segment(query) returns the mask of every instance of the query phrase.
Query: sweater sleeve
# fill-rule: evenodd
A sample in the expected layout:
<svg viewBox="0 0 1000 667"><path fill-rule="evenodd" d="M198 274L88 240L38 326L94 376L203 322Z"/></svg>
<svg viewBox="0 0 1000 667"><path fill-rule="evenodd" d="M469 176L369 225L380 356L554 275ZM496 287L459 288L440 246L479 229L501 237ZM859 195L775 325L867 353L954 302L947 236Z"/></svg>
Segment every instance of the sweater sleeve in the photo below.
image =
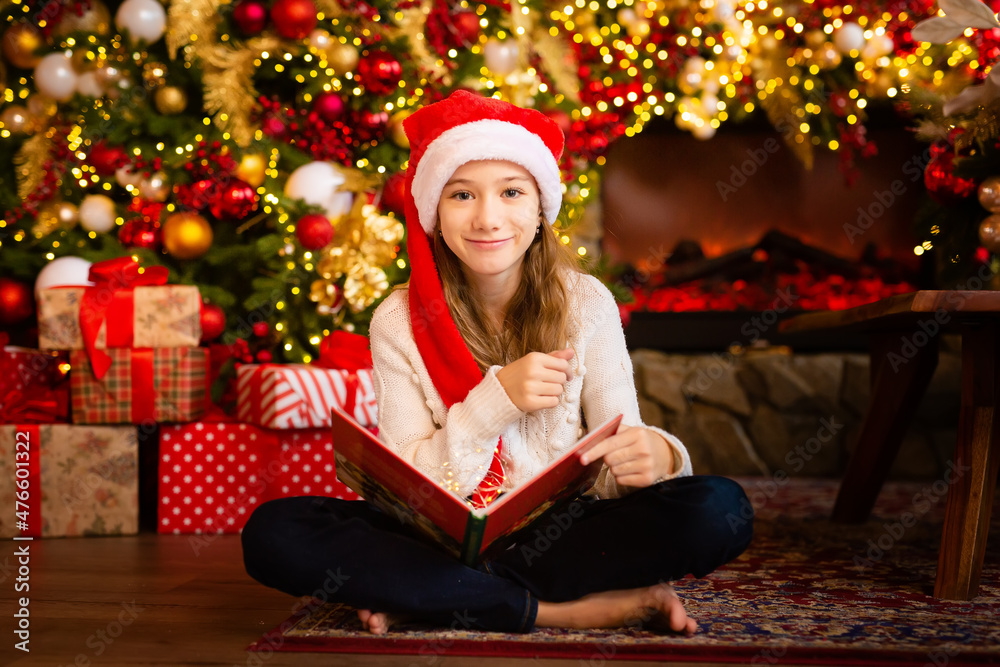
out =
<svg viewBox="0 0 1000 667"><path fill-rule="evenodd" d="M423 390L418 372L406 352L406 346L412 340L408 318L398 308L388 312L376 312L372 318L369 332L374 366L374 383L378 408L380 438L406 461L435 481L464 498L473 492L488 471L501 432L513 421L524 415L511 401L496 376L499 366L491 367L481 382L471 390L463 401L452 405L445 415L434 415L432 402Z"/></svg>
<svg viewBox="0 0 1000 667"><path fill-rule="evenodd" d="M660 428L644 424L640 416L632 363L628 352L618 307L611 292L593 276L586 276L579 286L587 311L592 313L591 334L586 344L584 367L577 370L583 375L581 402L587 424L591 427L598 426L619 413L623 415L621 424L625 426L637 426L649 429L664 437L672 449L675 469L664 479L692 475L690 458L685 446L677 437ZM603 466L594 488L601 498L614 498L631 493L636 488L618 485L608 467Z"/></svg>

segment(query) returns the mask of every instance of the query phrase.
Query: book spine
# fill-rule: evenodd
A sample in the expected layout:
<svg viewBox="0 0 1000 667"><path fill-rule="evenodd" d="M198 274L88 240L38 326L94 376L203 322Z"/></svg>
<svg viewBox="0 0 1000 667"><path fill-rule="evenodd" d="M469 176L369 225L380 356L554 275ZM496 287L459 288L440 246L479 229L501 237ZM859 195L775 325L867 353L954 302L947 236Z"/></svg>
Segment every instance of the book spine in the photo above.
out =
<svg viewBox="0 0 1000 667"><path fill-rule="evenodd" d="M464 564L473 568L476 564L481 551L482 544L487 518L486 516L478 517L470 512L468 515L465 533L462 545L461 560Z"/></svg>

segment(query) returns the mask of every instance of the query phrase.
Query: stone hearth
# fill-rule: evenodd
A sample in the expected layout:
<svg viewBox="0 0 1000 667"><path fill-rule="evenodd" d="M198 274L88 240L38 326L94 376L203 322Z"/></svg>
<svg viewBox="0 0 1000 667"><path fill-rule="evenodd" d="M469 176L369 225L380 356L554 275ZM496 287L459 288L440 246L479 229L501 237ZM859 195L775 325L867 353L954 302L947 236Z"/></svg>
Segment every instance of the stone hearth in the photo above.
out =
<svg viewBox="0 0 1000 667"><path fill-rule="evenodd" d="M856 442L870 396L868 355L861 353L795 353L783 346L728 353L686 355L641 349L632 352L641 413L646 423L660 426L677 435L688 446L695 472L728 475L773 475L781 471L790 476L840 477ZM961 355L954 340L944 341L938 367L905 438L889 477L897 479L939 479L953 453L960 397Z"/></svg>

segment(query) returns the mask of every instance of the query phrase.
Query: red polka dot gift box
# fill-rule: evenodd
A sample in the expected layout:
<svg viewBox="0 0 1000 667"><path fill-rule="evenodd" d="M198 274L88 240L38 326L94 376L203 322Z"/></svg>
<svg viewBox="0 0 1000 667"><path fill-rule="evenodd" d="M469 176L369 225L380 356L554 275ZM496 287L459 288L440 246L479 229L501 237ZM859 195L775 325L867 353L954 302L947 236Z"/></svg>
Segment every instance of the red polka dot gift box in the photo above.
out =
<svg viewBox="0 0 1000 667"><path fill-rule="evenodd" d="M329 429L279 431L242 423L222 422L218 423L196 422L195 423L162 425L160 430L159 457L158 531L162 533L185 534L236 533L240 531L255 508L269 499L305 495L319 495L354 500L359 497L336 479L332 435Z"/></svg>

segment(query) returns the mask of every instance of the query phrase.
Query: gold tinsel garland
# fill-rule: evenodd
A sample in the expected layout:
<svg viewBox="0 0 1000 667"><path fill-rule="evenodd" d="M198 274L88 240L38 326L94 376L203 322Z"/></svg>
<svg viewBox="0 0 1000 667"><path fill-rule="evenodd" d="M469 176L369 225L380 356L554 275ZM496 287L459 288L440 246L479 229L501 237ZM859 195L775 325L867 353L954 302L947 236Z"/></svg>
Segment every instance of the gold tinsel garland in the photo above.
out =
<svg viewBox="0 0 1000 667"><path fill-rule="evenodd" d="M251 111L257 103L257 91L253 84L253 75L256 68L255 61L265 51L275 51L280 45L280 41L274 37L266 36L249 39L243 49L232 49L220 44L213 45L203 56L204 108L210 114L214 114L213 120L216 126L229 133L238 145L245 147L252 143L256 129L251 120Z"/></svg>
<svg viewBox="0 0 1000 667"><path fill-rule="evenodd" d="M198 52L211 47L216 41L218 17L217 8L219 3L215 0L172 0L168 10L168 28L166 36L166 42L170 59L175 59L177 50L189 43L193 46L185 55L185 59L191 61Z"/></svg>
<svg viewBox="0 0 1000 667"><path fill-rule="evenodd" d="M18 181L18 195L22 200L26 198L41 184L45 174L43 168L44 163L50 156L53 145L48 133L44 134L36 134L25 141L13 159Z"/></svg>
<svg viewBox="0 0 1000 667"><path fill-rule="evenodd" d="M778 85L777 90L764 95L759 101L771 124L781 132L786 144L793 152L807 170L811 170L813 165L813 147L809 133L804 133L799 129L804 117L797 115L805 106L805 101L796 87L788 85ZM796 72L787 64L791 53L781 47L777 41L772 38L766 43L766 47L758 47L756 56L753 62L754 78L758 82L779 81L787 82Z"/></svg>

